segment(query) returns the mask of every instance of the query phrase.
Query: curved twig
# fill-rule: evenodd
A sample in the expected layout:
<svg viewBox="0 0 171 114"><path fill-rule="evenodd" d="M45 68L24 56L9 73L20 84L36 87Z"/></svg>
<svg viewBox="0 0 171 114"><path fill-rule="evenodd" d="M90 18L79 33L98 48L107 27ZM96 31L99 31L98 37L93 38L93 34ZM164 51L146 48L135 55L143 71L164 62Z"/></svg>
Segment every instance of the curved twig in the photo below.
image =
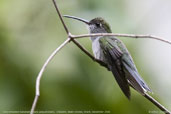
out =
<svg viewBox="0 0 171 114"><path fill-rule="evenodd" d="M37 77L36 82L36 93L32 106L30 114L34 114L34 112L38 99L40 95L40 81L43 73L48 64L53 58L57 53L58 52L72 39L69 38L66 40L57 48L55 50L48 58L41 69Z"/></svg>

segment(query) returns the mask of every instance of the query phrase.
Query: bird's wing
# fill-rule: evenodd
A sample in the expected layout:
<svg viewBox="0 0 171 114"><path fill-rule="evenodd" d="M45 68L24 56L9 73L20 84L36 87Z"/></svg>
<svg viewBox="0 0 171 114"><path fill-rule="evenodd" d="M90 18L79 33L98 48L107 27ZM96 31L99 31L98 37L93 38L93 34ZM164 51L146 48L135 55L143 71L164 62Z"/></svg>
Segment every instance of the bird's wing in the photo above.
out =
<svg viewBox="0 0 171 114"><path fill-rule="evenodd" d="M119 46L121 50L122 49L123 54L122 57L122 63L124 67L126 75L126 77L129 81L129 82L133 88L139 92L139 93L144 94L144 92L149 91L151 92L150 88L147 85L143 80L139 74L134 63L132 58L124 44L119 40L117 39L118 48Z"/></svg>
<svg viewBox="0 0 171 114"><path fill-rule="evenodd" d="M109 68L112 72L115 78L121 89L127 98L130 99L130 90L129 85L122 67L123 67L122 64L121 59L123 54L119 48L115 46L117 44L113 44L116 42L114 42L110 39L106 38L102 38L100 40L99 39L100 45L103 51L108 62L108 66Z"/></svg>

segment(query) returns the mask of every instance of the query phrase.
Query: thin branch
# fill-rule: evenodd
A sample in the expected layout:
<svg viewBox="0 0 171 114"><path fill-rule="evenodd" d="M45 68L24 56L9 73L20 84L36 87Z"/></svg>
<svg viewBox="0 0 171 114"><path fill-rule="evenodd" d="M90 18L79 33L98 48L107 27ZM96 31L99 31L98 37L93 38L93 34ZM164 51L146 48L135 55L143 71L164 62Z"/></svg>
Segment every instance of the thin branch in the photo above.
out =
<svg viewBox="0 0 171 114"><path fill-rule="evenodd" d="M94 61L95 60L94 56L89 53L78 41L74 40L73 39L73 43L78 47L87 55Z"/></svg>
<svg viewBox="0 0 171 114"><path fill-rule="evenodd" d="M146 38L158 40L166 43L171 44L171 41L169 41L160 37L155 36L151 35L141 35L127 34L121 34L107 33L99 33L95 34L89 34L75 35L70 35L71 38L76 39L86 37L102 36L110 36L123 37L138 38Z"/></svg>
<svg viewBox="0 0 171 114"><path fill-rule="evenodd" d="M36 93L35 98L33 102L30 114L34 114L34 111L36 107L37 102L40 95L40 81L42 77L42 75L49 62L50 62L57 53L58 52L72 39L69 38L66 40L57 48L55 50L48 58L41 69L37 77L36 82Z"/></svg>
<svg viewBox="0 0 171 114"><path fill-rule="evenodd" d="M94 61L98 63L102 66L106 67L108 70L108 68L107 64L106 64L100 60L99 60L95 58L94 57L94 56L89 53L78 41L74 40L72 40L74 44L78 47L88 56Z"/></svg>
<svg viewBox="0 0 171 114"><path fill-rule="evenodd" d="M69 31L63 20L63 19L59 10L55 0L52 0L58 15L62 23L65 30L68 35L69 33Z"/></svg>
<svg viewBox="0 0 171 114"><path fill-rule="evenodd" d="M144 97L150 101L161 110L166 114L171 114L171 112L163 106L161 104L148 94L146 92L144 96Z"/></svg>

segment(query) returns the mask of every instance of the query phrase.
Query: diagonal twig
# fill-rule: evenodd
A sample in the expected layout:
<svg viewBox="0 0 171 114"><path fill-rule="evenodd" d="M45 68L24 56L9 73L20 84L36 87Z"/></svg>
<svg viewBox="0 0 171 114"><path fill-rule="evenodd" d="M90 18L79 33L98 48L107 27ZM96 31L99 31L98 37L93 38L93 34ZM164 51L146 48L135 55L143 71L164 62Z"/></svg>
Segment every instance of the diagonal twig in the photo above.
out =
<svg viewBox="0 0 171 114"><path fill-rule="evenodd" d="M67 27L64 22L58 7L55 0L52 0L52 1L54 5L58 15L62 23L65 30L68 35L69 33L69 31Z"/></svg>
<svg viewBox="0 0 171 114"><path fill-rule="evenodd" d="M155 105L162 111L166 114L171 114L171 112L163 106L151 96L149 94L145 93L144 97L150 101ZM154 101L155 101L155 102L154 103Z"/></svg>
<svg viewBox="0 0 171 114"><path fill-rule="evenodd" d="M94 61L98 63L102 66L106 67L108 70L108 68L107 64L106 64L100 60L99 60L95 58L94 57L94 56L89 53L81 44L74 40L72 40L77 47L78 47L87 55Z"/></svg>

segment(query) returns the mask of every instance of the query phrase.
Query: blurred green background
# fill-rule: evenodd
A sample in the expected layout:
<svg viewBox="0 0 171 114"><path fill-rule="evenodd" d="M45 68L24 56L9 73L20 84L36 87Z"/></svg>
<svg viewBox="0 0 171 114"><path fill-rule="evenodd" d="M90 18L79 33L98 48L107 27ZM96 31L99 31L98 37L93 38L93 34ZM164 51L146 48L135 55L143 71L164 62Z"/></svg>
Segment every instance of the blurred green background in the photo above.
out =
<svg viewBox="0 0 171 114"><path fill-rule="evenodd" d="M48 56L67 38L67 36L56 12L51 0L0 0L0 113L5 113L5 111L26 111L30 110L35 94L35 81L37 75ZM36 110L47 111L107 111L112 114L142 114L153 113L150 111L157 111L157 113L161 113L152 103L148 101L135 91L131 89L132 96L130 101L127 100L116 83L112 74L105 69L94 62L82 52L72 43L70 43L58 53L54 59L50 63L44 73L41 83L41 95ZM171 0L105 0L57 0L58 5L62 14L72 15L84 18L89 20L98 16L104 17L109 23L114 33L150 34L158 36L171 40ZM153 91L152 96L162 103L166 107L171 110L171 50L171 46L161 42L149 39L142 39L120 38L127 46L132 56L141 75ZM86 27L83 23L68 19L64 19L71 33L76 34L88 33ZM91 41L87 38L78 40L91 52Z"/></svg>

